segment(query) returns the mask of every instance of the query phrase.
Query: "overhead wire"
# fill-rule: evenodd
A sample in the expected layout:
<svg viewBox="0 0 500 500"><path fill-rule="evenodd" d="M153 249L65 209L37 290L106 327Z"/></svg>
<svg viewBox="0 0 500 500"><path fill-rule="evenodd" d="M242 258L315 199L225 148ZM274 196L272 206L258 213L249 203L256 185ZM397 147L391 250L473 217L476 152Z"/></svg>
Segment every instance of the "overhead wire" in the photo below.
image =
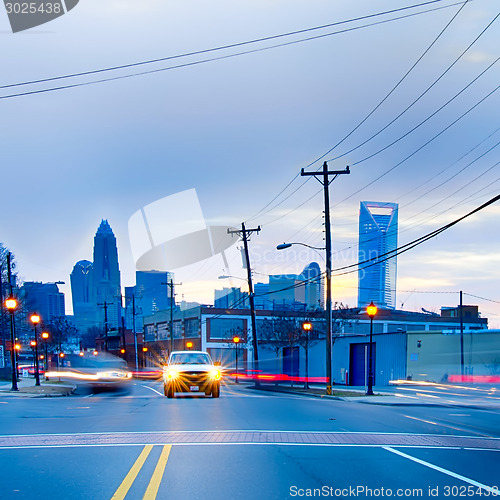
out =
<svg viewBox="0 0 500 500"><path fill-rule="evenodd" d="M449 223L406 244L372 258L349 265L333 269L332 272L343 271L348 269L352 270L345 272L336 274L336 276L357 272L356 268L353 272L352 268L361 266L363 265L362 269L378 264L414 248L415 247L431 239L459 223L463 220L484 209L496 202L500 199L500 195L497 195L473 210ZM368 264L365 267L364 264Z"/></svg>
<svg viewBox="0 0 500 500"><path fill-rule="evenodd" d="M458 16L469 0L466 0L459 9L426 49L417 59L410 68L396 84L374 108L342 139L336 145L331 148L324 154L306 166L305 169L309 168L339 146L366 122L396 90L416 67ZM398 119L420 99L427 92L439 81L437 79L424 93L401 113L380 131L376 135L384 130ZM293 193L279 203L268 211L275 209L290 197ZM357 147L351 150L352 152L376 136L374 135ZM469 49L482 34L463 52L466 53ZM309 177L303 182L299 188L311 179ZM441 75L441 79L447 71L449 71L453 65L451 65L446 72ZM349 153L334 158L338 159ZM293 180L299 176L297 174ZM263 208L259 213L263 212ZM280 219L275 219L273 222ZM483 32L488 28L488 26ZM273 201L277 198L275 197Z"/></svg>
<svg viewBox="0 0 500 500"><path fill-rule="evenodd" d="M445 0L433 0L422 3L381 12L317 26L254 39L190 52L176 55L157 58L120 65L117 65L103 68L40 79L11 84L1 85L0 89L22 86L66 79L124 69L171 60L225 50L286 37L328 28L349 23L398 12L444 1Z"/></svg>
<svg viewBox="0 0 500 500"><path fill-rule="evenodd" d="M431 85L426 88L418 97L392 120L382 128L372 135L367 139L350 150L343 154L326 161L333 161L341 158L353 152L369 142L374 138L384 131L401 117L427 94L460 60L474 45L494 23L500 15L500 12L494 18L456 59L442 72L438 78L433 81ZM369 156L352 164L354 166L371 158L395 144L419 127L447 105L471 85L497 62L498 62L498 57L497 59L464 88L451 99L436 111L415 127L395 141L384 148Z"/></svg>
<svg viewBox="0 0 500 500"><path fill-rule="evenodd" d="M436 7L428 10L396 17L386 20L369 23L363 25L305 38L258 48L233 53L171 66L132 73L83 82L58 86L35 90L21 92L0 96L0 100L45 93L86 86L125 79L172 70L194 66L207 63L265 51L320 39L382 24L415 16L456 5L456 4L443 7ZM7 87L13 87L31 84L31 82L22 82L24 83L11 84ZM187 57L183 55L181 56L172 56L172 58ZM70 75L61 78L72 77ZM103 70L93 70L98 72ZM242 42L243 45L248 42ZM440 0L432 0L435 2ZM52 77L56 79L60 77Z"/></svg>
<svg viewBox="0 0 500 500"><path fill-rule="evenodd" d="M311 166L321 160L344 142L366 122L400 86L442 36L464 8L470 0L466 0L431 43L417 59L407 71L378 104L345 136L325 153L309 164L306 168ZM383 130L389 126L407 111L417 101L414 101L407 109L386 126ZM340 158L359 148L374 137L369 138L369 139L350 151L336 158Z"/></svg>

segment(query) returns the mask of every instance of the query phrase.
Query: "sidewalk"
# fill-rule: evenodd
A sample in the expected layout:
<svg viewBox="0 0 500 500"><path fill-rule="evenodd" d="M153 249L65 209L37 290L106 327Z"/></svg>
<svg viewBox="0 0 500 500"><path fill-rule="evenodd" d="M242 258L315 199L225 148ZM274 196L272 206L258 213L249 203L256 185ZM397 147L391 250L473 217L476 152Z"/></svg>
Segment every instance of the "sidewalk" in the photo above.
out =
<svg viewBox="0 0 500 500"><path fill-rule="evenodd" d="M12 385L12 381L0 380L0 397L10 396L13 397L27 397L31 398L40 397L52 397L69 396L77 388L74 385L66 383L54 381L45 381L42 376L40 379L41 386L35 386L35 378L27 378L21 377L18 382L18 391L11 391Z"/></svg>
<svg viewBox="0 0 500 500"><path fill-rule="evenodd" d="M266 384L262 384L258 387L252 384L246 384L247 389L301 395L307 397L323 398L344 401L367 404L389 406L418 406L427 407L431 406L438 407L457 407L477 409L484 409L489 408L500 409L500 399L468 398L462 397L451 400L445 393L442 397L430 397L424 394L404 394L386 391L382 388L373 388L374 396L367 396L363 387L332 386L332 395L326 395L326 387L316 386L312 386L308 389L304 389L302 385L290 386L282 385Z"/></svg>

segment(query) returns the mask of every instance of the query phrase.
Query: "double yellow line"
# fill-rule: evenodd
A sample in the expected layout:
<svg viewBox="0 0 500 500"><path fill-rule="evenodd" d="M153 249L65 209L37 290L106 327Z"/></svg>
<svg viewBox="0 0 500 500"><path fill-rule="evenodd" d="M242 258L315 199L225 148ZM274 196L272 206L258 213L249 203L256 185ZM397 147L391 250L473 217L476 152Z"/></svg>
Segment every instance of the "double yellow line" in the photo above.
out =
<svg viewBox="0 0 500 500"><path fill-rule="evenodd" d="M129 490L132 485L150 453L153 448L153 445L146 445L128 473L110 500L124 500ZM157 495L168 459L172 445L164 445L160 456L143 498L143 500L155 500Z"/></svg>

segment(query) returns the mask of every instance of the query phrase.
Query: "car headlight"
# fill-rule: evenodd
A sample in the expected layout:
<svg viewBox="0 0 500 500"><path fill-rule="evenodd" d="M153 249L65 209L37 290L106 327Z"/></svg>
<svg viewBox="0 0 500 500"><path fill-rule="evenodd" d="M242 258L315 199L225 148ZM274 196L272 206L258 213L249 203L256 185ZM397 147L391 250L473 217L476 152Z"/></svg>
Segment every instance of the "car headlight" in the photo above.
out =
<svg viewBox="0 0 500 500"><path fill-rule="evenodd" d="M211 373L211 378L214 380L220 380L221 378L221 371L217 369L213 369Z"/></svg>
<svg viewBox="0 0 500 500"><path fill-rule="evenodd" d="M174 380L178 378L179 374L175 369L171 369L167 370L167 379L172 380Z"/></svg>

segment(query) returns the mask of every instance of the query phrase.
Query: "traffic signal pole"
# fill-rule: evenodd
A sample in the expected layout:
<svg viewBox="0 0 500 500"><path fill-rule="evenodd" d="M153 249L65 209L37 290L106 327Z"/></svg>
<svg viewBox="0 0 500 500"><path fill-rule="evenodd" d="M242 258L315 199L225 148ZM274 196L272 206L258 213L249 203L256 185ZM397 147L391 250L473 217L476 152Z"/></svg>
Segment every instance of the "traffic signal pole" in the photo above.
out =
<svg viewBox="0 0 500 500"><path fill-rule="evenodd" d="M324 162L322 171L314 172L305 172L303 168L301 171L301 176L313 176L323 185L325 213L325 238L326 260L326 377L327 381L326 390L327 395L331 395L333 382L332 379L332 315L331 272L332 267L331 258L331 237L330 214L329 185L338 175L345 174L351 174L348 165L345 170L337 171L332 171L328 170L327 162ZM329 180L330 175L334 175L333 179Z"/></svg>

